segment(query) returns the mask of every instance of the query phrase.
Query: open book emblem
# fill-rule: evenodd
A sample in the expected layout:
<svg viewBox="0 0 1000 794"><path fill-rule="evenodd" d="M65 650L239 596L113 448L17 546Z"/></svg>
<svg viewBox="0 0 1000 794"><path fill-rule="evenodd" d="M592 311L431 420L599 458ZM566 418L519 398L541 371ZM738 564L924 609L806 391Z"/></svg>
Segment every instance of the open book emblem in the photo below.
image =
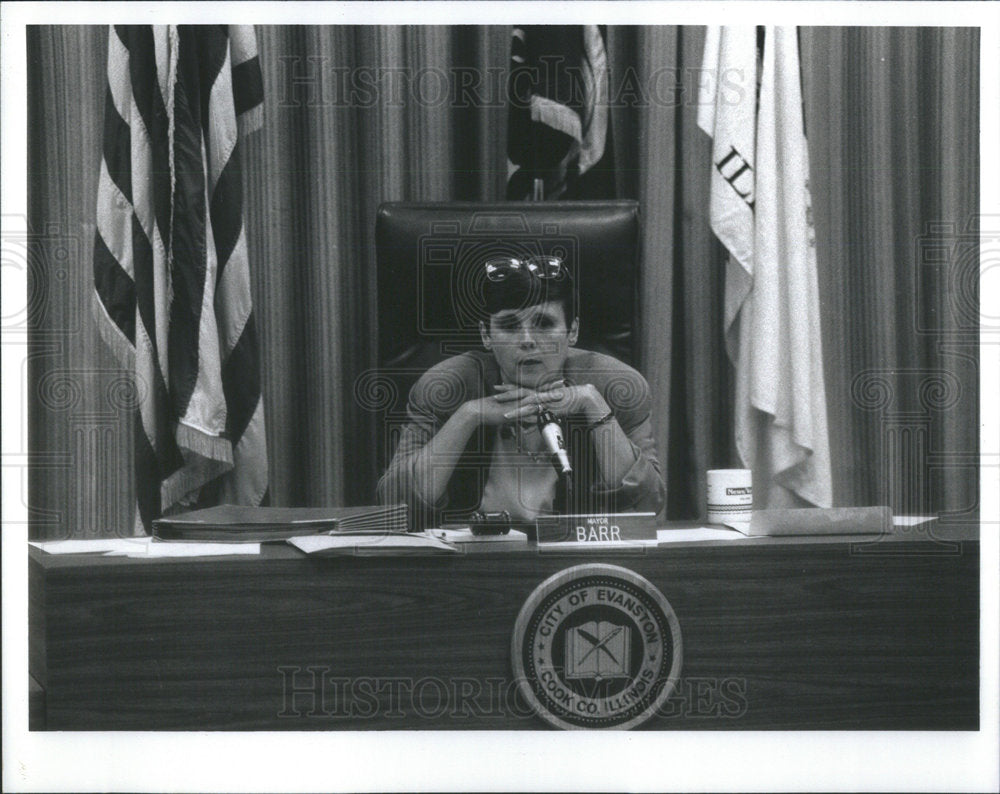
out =
<svg viewBox="0 0 1000 794"><path fill-rule="evenodd" d="M630 674L630 630L628 626L617 625L607 621L591 621L574 628L567 632L566 679L593 678L599 680L609 678L628 678Z"/></svg>
<svg viewBox="0 0 1000 794"><path fill-rule="evenodd" d="M586 563L561 570L540 583L525 601L515 624L510 658L520 693L537 715L558 728L633 728L652 718L676 689L679 682L683 649L678 618L662 593L648 580L628 568L601 563Z"/></svg>

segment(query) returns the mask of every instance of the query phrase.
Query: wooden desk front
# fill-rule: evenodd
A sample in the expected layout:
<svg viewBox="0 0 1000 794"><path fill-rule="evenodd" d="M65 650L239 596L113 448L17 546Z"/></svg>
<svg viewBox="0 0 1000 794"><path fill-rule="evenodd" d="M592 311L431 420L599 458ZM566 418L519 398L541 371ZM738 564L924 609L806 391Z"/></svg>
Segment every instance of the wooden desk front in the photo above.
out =
<svg viewBox="0 0 1000 794"><path fill-rule="evenodd" d="M879 538L773 538L661 546L641 551L557 554L515 544L479 545L456 557L307 558L288 546L264 546L262 556L147 560L30 553L31 676L35 679L33 726L49 729L228 729L544 729L517 694L510 661L511 635L518 612L533 588L554 572L587 561L620 564L648 578L668 599L680 620L684 650L681 686L645 729L979 729L979 542L974 529L929 534L910 530Z"/></svg>

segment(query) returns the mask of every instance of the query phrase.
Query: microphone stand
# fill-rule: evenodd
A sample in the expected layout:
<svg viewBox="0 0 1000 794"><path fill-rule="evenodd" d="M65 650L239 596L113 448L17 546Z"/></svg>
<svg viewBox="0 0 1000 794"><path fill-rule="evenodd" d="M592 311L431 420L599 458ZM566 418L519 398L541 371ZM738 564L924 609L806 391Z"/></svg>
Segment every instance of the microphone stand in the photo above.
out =
<svg viewBox="0 0 1000 794"><path fill-rule="evenodd" d="M559 471L558 474L559 485L562 490L564 507L566 514L571 514L574 512L573 505L573 481L572 472L566 471Z"/></svg>

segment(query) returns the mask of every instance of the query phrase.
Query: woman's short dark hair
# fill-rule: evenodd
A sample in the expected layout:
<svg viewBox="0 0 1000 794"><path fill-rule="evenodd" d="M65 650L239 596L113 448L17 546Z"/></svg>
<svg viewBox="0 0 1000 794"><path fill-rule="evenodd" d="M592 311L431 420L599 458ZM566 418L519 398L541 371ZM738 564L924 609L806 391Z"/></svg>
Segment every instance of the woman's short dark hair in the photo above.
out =
<svg viewBox="0 0 1000 794"><path fill-rule="evenodd" d="M568 271L564 271L558 278L540 278L525 270L515 271L499 282L485 280L485 303L487 315L492 315L505 310L518 310L550 301L556 301L562 304L567 325L571 323L576 316L576 301L573 281Z"/></svg>

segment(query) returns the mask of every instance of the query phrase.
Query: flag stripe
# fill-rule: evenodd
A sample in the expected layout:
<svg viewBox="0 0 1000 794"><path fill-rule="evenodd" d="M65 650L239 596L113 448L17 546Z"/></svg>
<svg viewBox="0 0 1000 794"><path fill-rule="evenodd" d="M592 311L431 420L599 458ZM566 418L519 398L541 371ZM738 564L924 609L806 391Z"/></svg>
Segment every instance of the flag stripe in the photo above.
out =
<svg viewBox="0 0 1000 794"><path fill-rule="evenodd" d="M238 65L256 58L257 54L257 46L255 30L252 25L229 25L226 30L229 37L232 63ZM263 102L263 94L261 94L257 102Z"/></svg>
<svg viewBox="0 0 1000 794"><path fill-rule="evenodd" d="M174 220L171 245L173 256L172 270L173 290L170 319L170 385L174 409L179 417L185 415L195 387L199 371L199 343L202 307L207 265L205 182L201 116L199 61L197 46L190 30L181 30L179 37L180 52L175 92L174 153Z"/></svg>
<svg viewBox="0 0 1000 794"><path fill-rule="evenodd" d="M125 198L108 174L104 163L102 161L97 202L97 230L108 250L115 258L127 276L132 279L134 275L131 241L132 223L131 203Z"/></svg>
<svg viewBox="0 0 1000 794"><path fill-rule="evenodd" d="M154 30L146 26L124 26L117 31L127 58L132 101L129 116L131 123L132 213L132 263L136 286L138 321L144 325L162 377L166 377L167 318L156 308L169 302L170 278L164 239L170 224L170 198L171 184L167 114L158 79L155 41L164 37L163 29Z"/></svg>
<svg viewBox="0 0 1000 794"><path fill-rule="evenodd" d="M128 203L132 204L131 167L131 139L129 126L119 113L115 105L110 87L106 93L104 127L104 142L103 151L104 165L110 178Z"/></svg>
<svg viewBox="0 0 1000 794"><path fill-rule="evenodd" d="M217 282L221 282L223 272L235 248L242 231L242 184L238 160L234 151L222 171L216 183L211 199L211 216L218 267Z"/></svg>
<svg viewBox="0 0 1000 794"><path fill-rule="evenodd" d="M161 515L161 502L158 484L161 480L158 457L153 449L141 423L136 421L133 434L134 444L134 460L136 497L140 516L144 527L149 528L153 519Z"/></svg>
<svg viewBox="0 0 1000 794"><path fill-rule="evenodd" d="M137 110L130 115L134 122L131 137L132 168L134 173L131 215L131 250L133 275L137 278L137 304L140 314L138 322L144 323L153 343L152 349L162 372L166 372L167 325L165 317L155 308L169 301L169 279L167 253L160 234L161 223L169 224L169 163L160 163L162 177L157 175L157 159L149 137L143 125L141 113ZM157 203L167 207L166 217L158 222L155 216Z"/></svg>
<svg viewBox="0 0 1000 794"><path fill-rule="evenodd" d="M119 115L128 123L132 104L131 80L129 70L129 51L122 38L122 33L117 29L113 29L109 35L108 48L107 88Z"/></svg>
<svg viewBox="0 0 1000 794"><path fill-rule="evenodd" d="M230 354L242 335L244 327L252 311L252 301L245 235L241 231L230 259L230 265L220 277L215 298L215 308L218 321L218 329L223 361Z"/></svg>
<svg viewBox="0 0 1000 794"><path fill-rule="evenodd" d="M231 72L223 75L222 71L227 62L228 54L228 38L225 27L182 26L180 30L182 51L182 58L185 47L193 48L197 51L199 86L198 90L200 118L203 133L210 140L210 125L213 120L209 111L210 100L213 88L220 79L231 80Z"/></svg>
<svg viewBox="0 0 1000 794"><path fill-rule="evenodd" d="M153 249L138 217L132 212L131 219L131 243L135 293L138 318L137 322L142 323L148 333L156 327L156 304L154 290L154 272ZM153 334L149 336L152 354L158 360L157 340Z"/></svg>
<svg viewBox="0 0 1000 794"><path fill-rule="evenodd" d="M236 115L241 115L260 104L263 98L263 88L262 75L258 57L255 56L248 60L233 66L232 71L233 96Z"/></svg>
<svg viewBox="0 0 1000 794"><path fill-rule="evenodd" d="M226 431L230 438L236 440L241 438L255 411L260 392L259 372L256 361L257 349L257 342L254 318L252 314L248 318L239 340L223 365L222 372L223 387L228 409Z"/></svg>
<svg viewBox="0 0 1000 794"><path fill-rule="evenodd" d="M145 326L141 324L136 327L136 348L135 373L137 390L140 396L140 418L150 445L158 456L158 472L161 479L183 466L183 455L173 435L173 421L169 408L169 396L162 372L156 364L151 342Z"/></svg>
<svg viewBox="0 0 1000 794"><path fill-rule="evenodd" d="M238 134L235 113L232 100L232 75L226 59L219 71L218 77L208 90L207 97L204 137L206 145L209 181L208 185L209 193L213 193L223 170L230 160L236 146Z"/></svg>
<svg viewBox="0 0 1000 794"><path fill-rule="evenodd" d="M108 316L122 332L131 344L135 344L135 297L134 284L132 280L109 250L100 234L96 234L93 261L95 286L99 297Z"/></svg>
<svg viewBox="0 0 1000 794"><path fill-rule="evenodd" d="M132 368L139 398L135 424L136 523L147 529L162 510L203 497L255 505L267 497L266 443L242 206L242 181L236 154L238 135L260 119L261 78L252 26L119 26L109 36L103 159L99 178L94 256L94 280L101 333L123 365ZM245 115L237 118L236 102Z"/></svg>
<svg viewBox="0 0 1000 794"><path fill-rule="evenodd" d="M215 254L213 230L210 223L205 223L205 272L198 328L197 375L190 399L184 408L183 421L189 428L196 429L208 436L216 437L224 432L227 407L225 403L221 379L221 355L217 317L214 309L215 301L217 264ZM200 443L207 449L215 447L206 439L201 439ZM224 460L232 461L227 451L220 451L219 455L225 455Z"/></svg>
<svg viewBox="0 0 1000 794"><path fill-rule="evenodd" d="M152 159L147 174L152 183L151 190L153 212L163 237L170 224L170 179L168 125L166 108L159 90L153 34L146 26L129 26L130 33L126 45L129 52L129 68L134 101ZM134 196L133 203L140 210L147 203ZM144 224L148 234L152 239L152 224Z"/></svg>

